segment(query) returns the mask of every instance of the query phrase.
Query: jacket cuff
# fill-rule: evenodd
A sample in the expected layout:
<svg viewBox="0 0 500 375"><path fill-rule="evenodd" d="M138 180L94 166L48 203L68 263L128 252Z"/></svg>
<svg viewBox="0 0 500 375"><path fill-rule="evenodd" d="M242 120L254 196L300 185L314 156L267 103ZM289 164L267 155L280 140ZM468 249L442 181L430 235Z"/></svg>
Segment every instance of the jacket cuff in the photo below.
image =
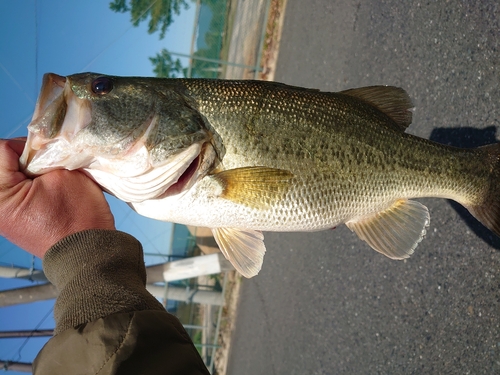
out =
<svg viewBox="0 0 500 375"><path fill-rule="evenodd" d="M56 287L60 293L54 308L54 316L56 323L55 333L87 323L114 313L147 310L164 310L163 306L145 289L146 275L141 244L133 237L125 233L111 230L88 230L73 234L61 240L48 250L43 260L43 265L46 276Z"/></svg>

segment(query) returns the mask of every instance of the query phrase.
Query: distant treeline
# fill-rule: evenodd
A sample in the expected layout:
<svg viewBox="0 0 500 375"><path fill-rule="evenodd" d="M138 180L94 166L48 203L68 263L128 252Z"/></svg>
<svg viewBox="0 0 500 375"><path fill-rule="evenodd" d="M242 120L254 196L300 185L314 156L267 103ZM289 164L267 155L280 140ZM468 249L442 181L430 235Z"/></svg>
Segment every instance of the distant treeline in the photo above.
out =
<svg viewBox="0 0 500 375"><path fill-rule="evenodd" d="M227 0L201 0L200 19L211 16L208 30L202 35L205 47L194 51L190 76L196 78L217 78L220 64L213 62L200 60L196 58L219 60L221 51L226 19ZM150 34L160 31L160 39L164 37L169 26L172 22L175 14L179 15L182 9L188 9L191 4L184 0L115 0L110 3L110 9L116 12L130 12L133 25L138 26L141 21L149 20L148 30ZM182 66L180 58L174 58L168 50L164 49L155 56L149 58L153 65L153 70L158 77L187 77L189 73L188 67ZM195 0L190 1L195 4Z"/></svg>

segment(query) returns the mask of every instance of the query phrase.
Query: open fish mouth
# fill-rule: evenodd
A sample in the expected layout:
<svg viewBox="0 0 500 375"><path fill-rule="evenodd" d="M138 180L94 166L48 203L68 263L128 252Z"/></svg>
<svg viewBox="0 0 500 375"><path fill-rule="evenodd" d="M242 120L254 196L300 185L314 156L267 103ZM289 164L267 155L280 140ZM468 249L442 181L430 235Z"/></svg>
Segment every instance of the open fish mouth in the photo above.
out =
<svg viewBox="0 0 500 375"><path fill-rule="evenodd" d="M52 73L44 74L42 87L31 122L28 126L28 136L25 148L20 160L21 166L27 174L32 175L43 174L55 169L79 169L89 162L92 157L82 150L75 149L70 143L77 133L91 122L91 105L88 100L78 98L73 92L66 78Z"/></svg>

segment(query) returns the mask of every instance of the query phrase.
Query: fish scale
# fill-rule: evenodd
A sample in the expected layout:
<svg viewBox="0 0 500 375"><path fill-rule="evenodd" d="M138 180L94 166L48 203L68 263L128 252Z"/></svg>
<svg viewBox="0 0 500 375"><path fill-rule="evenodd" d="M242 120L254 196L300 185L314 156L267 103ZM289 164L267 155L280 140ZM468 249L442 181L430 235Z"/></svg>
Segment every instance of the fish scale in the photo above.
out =
<svg viewBox="0 0 500 375"><path fill-rule="evenodd" d="M208 81L200 81L186 85L196 100L200 103L198 108L224 140L229 138L234 146L228 150L223 162L226 169L255 165L256 158L262 165L289 170L314 183L304 185L293 198L301 197L316 186L322 191L331 186L337 201L345 188L338 185L344 173L354 197L370 200L378 196L390 202L398 198L410 198L428 195L449 195L448 191L456 191L460 186L460 174L484 169L484 164L470 165L478 159L472 150L457 150L407 135L404 142L393 142L402 136L386 124L373 121L362 127L358 124L366 124L366 113L360 109L348 111L347 104L340 106L334 95L317 92L303 92L293 93L290 106L282 103L286 93L278 92L274 97L261 89L261 85L256 84L248 90L232 89L224 90L224 81L217 90L204 88ZM251 108L255 112L252 124L245 123L246 114L237 108L246 108L248 103L262 101L262 97L270 98L267 104L272 110L258 110L258 106ZM308 172L308 160L313 160L317 165L313 171L324 167L324 185L318 186L318 178ZM299 93L303 94L302 102L309 102L309 111L300 112L302 121L290 121L290 117L295 118L301 101L294 102ZM330 142L319 148L322 152L321 157L312 152L316 140L328 136ZM268 124L279 123L281 132L288 134L281 139L273 138L272 127ZM456 152L453 159L442 159L443 151ZM472 184L475 196L484 182L478 178L477 184ZM355 175L365 170L369 171L368 176L361 177L356 185ZM302 141L292 144L286 140L301 136ZM249 134L261 134L260 139L249 140ZM253 127L251 131L239 129L237 124L244 124L245 128ZM332 109L328 114L318 115L326 108ZM224 97L233 96L226 107ZM330 133L334 130L337 139L332 140ZM221 98L217 101L211 100L213 94ZM302 125L296 135L292 129ZM469 196L464 189L457 194ZM271 150L263 154L263 148ZM389 180L392 172L394 182ZM400 196L402 188L406 195ZM297 149L304 152L297 155ZM443 177L439 182L435 177ZM273 142L266 143L266 138Z"/></svg>
<svg viewBox="0 0 500 375"><path fill-rule="evenodd" d="M46 74L21 163L27 174L39 175L57 168L82 169L107 191L126 201L140 214L161 220L210 227L222 252L245 277L253 277L260 270L265 251L262 231L311 231L331 228L343 222L372 248L393 259L406 259L425 235L429 220L428 209L411 198L438 197L453 199L459 202L496 234L500 234L499 144L473 149L461 149L439 144L405 133L410 122L412 103L404 90L395 87L375 86L330 93L269 82L190 79L165 79L109 76L93 73L84 73L66 77ZM61 134L68 128L73 129L74 139L65 140ZM60 106L68 109L62 119ZM110 149L122 151L110 155Z"/></svg>

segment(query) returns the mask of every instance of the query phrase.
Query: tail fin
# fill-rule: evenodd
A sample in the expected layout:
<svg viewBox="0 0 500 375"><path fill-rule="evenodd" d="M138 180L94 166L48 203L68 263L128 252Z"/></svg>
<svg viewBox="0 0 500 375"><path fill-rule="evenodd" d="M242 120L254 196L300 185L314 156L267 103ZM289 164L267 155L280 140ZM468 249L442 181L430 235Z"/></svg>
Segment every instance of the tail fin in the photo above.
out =
<svg viewBox="0 0 500 375"><path fill-rule="evenodd" d="M470 213L484 225L498 236L500 237L500 143L480 147L480 150L484 151L487 159L486 163L491 166L491 173L489 183L489 187L485 194L482 205L473 206L466 206Z"/></svg>

